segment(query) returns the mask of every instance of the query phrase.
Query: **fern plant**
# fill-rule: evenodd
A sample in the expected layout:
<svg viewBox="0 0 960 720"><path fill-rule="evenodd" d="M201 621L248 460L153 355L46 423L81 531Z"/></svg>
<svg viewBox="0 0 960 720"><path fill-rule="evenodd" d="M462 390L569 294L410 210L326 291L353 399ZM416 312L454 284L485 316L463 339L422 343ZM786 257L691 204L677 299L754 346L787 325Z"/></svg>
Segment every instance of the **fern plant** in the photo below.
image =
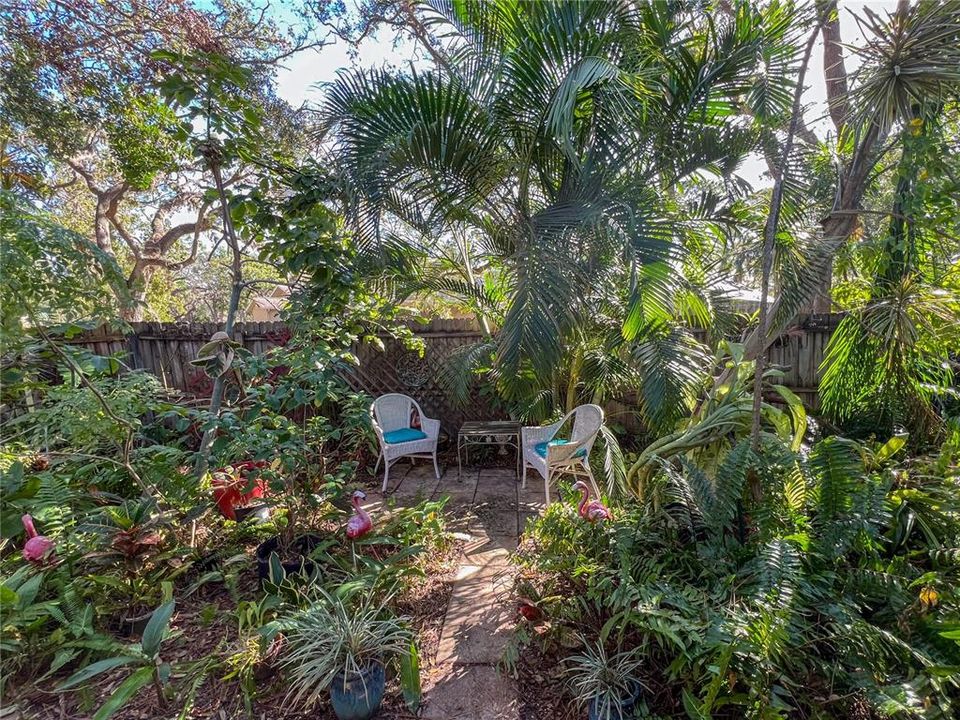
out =
<svg viewBox="0 0 960 720"><path fill-rule="evenodd" d="M561 648L579 633L590 643L610 637L621 651L639 653L639 677L649 688L650 712L671 715L681 709L691 718L846 718L859 711L901 717L949 718L955 716L960 690L956 668L960 662L960 597L956 591L960 562L960 512L955 465L938 475L930 473L939 458L898 460L906 444L903 437L878 445L864 445L833 436L799 452L770 433L756 450L745 442L735 444L718 464L698 465L695 454L656 463L649 487L659 500L655 505L618 507L615 520L600 528L583 523L570 509L554 506L530 527L518 558L525 597L532 597L553 622L547 636ZM761 485L759 496L749 492L748 473Z"/></svg>

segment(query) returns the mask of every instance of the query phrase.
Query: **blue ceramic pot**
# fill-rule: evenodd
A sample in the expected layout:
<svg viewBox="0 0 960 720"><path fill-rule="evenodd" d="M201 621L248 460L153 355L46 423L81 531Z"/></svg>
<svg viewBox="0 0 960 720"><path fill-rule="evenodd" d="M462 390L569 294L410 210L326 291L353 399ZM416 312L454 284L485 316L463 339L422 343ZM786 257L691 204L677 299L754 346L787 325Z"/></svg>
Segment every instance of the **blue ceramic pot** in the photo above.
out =
<svg viewBox="0 0 960 720"><path fill-rule="evenodd" d="M385 691L385 669L381 663L371 663L359 673L346 678L342 672L335 676L329 688L332 705L338 720L368 720L376 715L380 707Z"/></svg>
<svg viewBox="0 0 960 720"><path fill-rule="evenodd" d="M626 720L627 718L631 718L634 709L640 697L642 690L640 683L636 682L633 685L633 691L629 696L620 700L619 705L614 704L610 709L609 720ZM599 698L593 698L589 704L588 709L588 716L589 720L608 720L606 716L602 711L602 706Z"/></svg>

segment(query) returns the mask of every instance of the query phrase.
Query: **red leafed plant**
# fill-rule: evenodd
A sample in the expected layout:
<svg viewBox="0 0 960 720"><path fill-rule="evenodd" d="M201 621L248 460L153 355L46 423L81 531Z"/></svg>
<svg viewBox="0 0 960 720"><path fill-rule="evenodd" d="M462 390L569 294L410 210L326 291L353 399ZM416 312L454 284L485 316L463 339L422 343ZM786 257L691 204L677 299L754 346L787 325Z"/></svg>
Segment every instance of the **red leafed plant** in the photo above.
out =
<svg viewBox="0 0 960 720"><path fill-rule="evenodd" d="M252 470L258 471L268 466L267 462L262 460L244 462L222 468L212 473L213 497L214 501L223 515L232 520L236 520L235 508L247 506L252 500L264 497L267 490L267 483L260 477L255 477L251 483L249 475Z"/></svg>

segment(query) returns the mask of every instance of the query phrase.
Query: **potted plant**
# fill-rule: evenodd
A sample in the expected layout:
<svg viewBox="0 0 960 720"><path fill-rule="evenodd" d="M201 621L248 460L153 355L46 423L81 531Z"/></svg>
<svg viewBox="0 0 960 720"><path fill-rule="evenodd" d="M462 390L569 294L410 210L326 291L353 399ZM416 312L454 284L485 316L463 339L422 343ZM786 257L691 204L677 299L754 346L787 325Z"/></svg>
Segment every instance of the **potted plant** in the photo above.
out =
<svg viewBox="0 0 960 720"><path fill-rule="evenodd" d="M594 643L585 642L584 652L569 659L571 665L569 672L572 686L579 701L587 705L589 720L620 720L631 717L644 687L636 676L642 661L642 656L638 648L609 655L601 640Z"/></svg>
<svg viewBox="0 0 960 720"><path fill-rule="evenodd" d="M382 603L373 604L368 597L355 604L349 599L332 595L318 587L318 600L283 624L287 650L280 665L289 672L288 701L307 707L312 706L327 691L338 720L367 720L377 714L384 695L386 664L395 659L401 660L401 675L405 696L410 704L410 686L415 684L417 698L419 694L419 674L415 668L416 653L413 647L411 634L404 619L392 616Z"/></svg>

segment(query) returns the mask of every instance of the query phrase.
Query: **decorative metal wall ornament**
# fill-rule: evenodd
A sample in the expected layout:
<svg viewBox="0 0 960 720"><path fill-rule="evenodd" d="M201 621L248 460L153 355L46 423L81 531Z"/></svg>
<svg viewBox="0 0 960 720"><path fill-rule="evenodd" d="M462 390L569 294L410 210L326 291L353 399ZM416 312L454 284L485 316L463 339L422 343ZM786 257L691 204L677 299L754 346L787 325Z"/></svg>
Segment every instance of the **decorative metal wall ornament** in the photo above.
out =
<svg viewBox="0 0 960 720"><path fill-rule="evenodd" d="M431 371L425 357L421 357L416 351L408 351L398 355L394 365L397 377L407 388L419 388L425 386L430 378Z"/></svg>

